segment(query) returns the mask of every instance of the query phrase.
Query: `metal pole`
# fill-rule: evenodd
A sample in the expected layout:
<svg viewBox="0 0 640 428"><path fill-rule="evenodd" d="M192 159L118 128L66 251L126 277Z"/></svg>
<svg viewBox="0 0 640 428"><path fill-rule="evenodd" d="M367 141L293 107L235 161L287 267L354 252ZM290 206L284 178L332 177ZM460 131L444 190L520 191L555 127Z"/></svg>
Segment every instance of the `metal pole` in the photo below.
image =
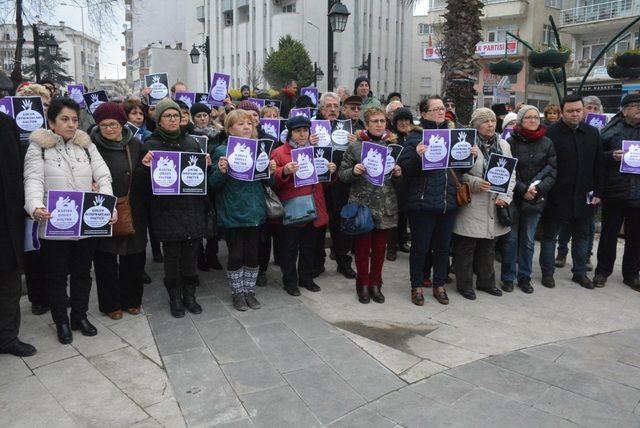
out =
<svg viewBox="0 0 640 428"><path fill-rule="evenodd" d="M35 72L36 82L40 84L41 77L40 73L39 52L39 35L38 30L36 24L32 24L33 38L34 54L35 68Z"/></svg>
<svg viewBox="0 0 640 428"><path fill-rule="evenodd" d="M333 53L334 49L334 43L333 32L331 28L331 24L330 19L327 12L327 23L328 41L327 45L328 53L328 62L327 60L328 67L327 76L328 80L327 85L327 91L332 93L334 86ZM329 12L333 4L333 0L328 0L328 7L327 11Z"/></svg>
<svg viewBox="0 0 640 428"><path fill-rule="evenodd" d="M84 15L84 7L80 7L81 11L81 17L82 39L82 46L83 54L80 58L84 57L83 60L82 64L83 76L83 84L88 87L86 80L87 80L86 66L87 56L85 44L85 40Z"/></svg>
<svg viewBox="0 0 640 428"><path fill-rule="evenodd" d="M318 88L317 87L317 62L314 62L314 87Z"/></svg>
<svg viewBox="0 0 640 428"><path fill-rule="evenodd" d="M205 51L206 61L207 77L206 75L208 89L211 90L211 64L210 43L210 39L208 34L205 39Z"/></svg>
<svg viewBox="0 0 640 428"><path fill-rule="evenodd" d="M370 86L372 86L371 77L371 53L368 53L367 62L367 75L368 81Z"/></svg>

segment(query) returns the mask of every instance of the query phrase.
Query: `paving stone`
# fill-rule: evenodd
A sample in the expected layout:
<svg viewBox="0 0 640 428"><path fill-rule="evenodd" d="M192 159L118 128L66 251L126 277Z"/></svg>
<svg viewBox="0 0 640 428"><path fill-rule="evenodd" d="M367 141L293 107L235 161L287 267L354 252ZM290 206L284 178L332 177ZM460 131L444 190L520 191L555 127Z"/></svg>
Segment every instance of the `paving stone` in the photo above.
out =
<svg viewBox="0 0 640 428"><path fill-rule="evenodd" d="M408 389L413 391L425 397L446 405L451 406L464 395L477 388L477 386L444 373L440 373L409 386Z"/></svg>
<svg viewBox="0 0 640 428"><path fill-rule="evenodd" d="M309 367L322 364L321 360L309 347L282 322L275 322L277 323L266 324L248 328L247 331L264 354L269 361L282 373L298 370Z"/></svg>
<svg viewBox="0 0 640 428"><path fill-rule="evenodd" d="M204 426L233 421L245 417L245 412L229 384L207 348L196 348L182 353L174 354L163 357L175 396L179 404L188 426Z"/></svg>
<svg viewBox="0 0 640 428"><path fill-rule="evenodd" d="M88 316L89 321L97 328L98 332L97 336L83 336L80 331L74 332L72 346L78 350L82 355L88 358L107 353L128 346L128 344L98 320L91 316Z"/></svg>
<svg viewBox="0 0 640 428"><path fill-rule="evenodd" d="M557 360L566 350L563 346L553 343L537 346L531 348L523 349L522 352L532 356L546 360L553 361Z"/></svg>
<svg viewBox="0 0 640 428"><path fill-rule="evenodd" d="M397 377L360 348L345 337L334 337L334 338L309 341L309 346L354 389L369 402L385 394L403 387L407 384Z"/></svg>
<svg viewBox="0 0 640 428"><path fill-rule="evenodd" d="M54 363L34 370L37 377L47 389L80 426L101 426L108 427L133 424L149 417L144 412L85 359L79 355L72 358Z"/></svg>
<svg viewBox="0 0 640 428"><path fill-rule="evenodd" d="M144 408L160 402L173 396L165 371L131 347L127 347L90 359L91 363L123 392L140 406Z"/></svg>
<svg viewBox="0 0 640 428"><path fill-rule="evenodd" d="M261 356L261 352L243 326L233 317L203 322L198 322L196 326L204 341L215 357L219 364L226 364L255 358Z"/></svg>
<svg viewBox="0 0 640 428"><path fill-rule="evenodd" d="M588 372L601 377L639 389L640 389L640 368L618 362L614 360L602 358L590 358L573 349L569 348L556 362L565 367Z"/></svg>
<svg viewBox="0 0 640 428"><path fill-rule="evenodd" d="M139 350L151 346L155 346L155 342L146 316L142 315L138 315L122 323L117 324L109 328L124 341L125 341L134 348Z"/></svg>
<svg viewBox="0 0 640 428"><path fill-rule="evenodd" d="M399 350L345 330L340 330L344 335L387 368L392 371L397 375L401 374L414 366L423 360L420 358Z"/></svg>
<svg viewBox="0 0 640 428"><path fill-rule="evenodd" d="M144 348L140 349L140 352L152 361L157 365L162 368L164 368L164 365L158 352L157 348L154 343L154 345Z"/></svg>
<svg viewBox="0 0 640 428"><path fill-rule="evenodd" d="M35 375L21 379L15 380L0 387L0 426L5 427L60 428L67 428L79 426L39 381Z"/></svg>
<svg viewBox="0 0 640 428"><path fill-rule="evenodd" d="M313 415L299 396L288 385L251 394L243 395L241 399L245 407L255 426L269 428L319 427L320 423Z"/></svg>
<svg viewBox="0 0 640 428"><path fill-rule="evenodd" d="M581 425L591 427L635 427L640 426L640 416L631 414L599 402L556 387L552 387L536 402L535 407Z"/></svg>
<svg viewBox="0 0 640 428"><path fill-rule="evenodd" d="M485 357L485 355L447 343L434 340L427 337L415 336L408 341L407 344L413 354L421 358L426 359L441 365L448 367L453 367L471 362Z"/></svg>
<svg viewBox="0 0 640 428"><path fill-rule="evenodd" d="M454 409L440 404L436 402L425 402L424 398L415 393L407 388L403 388L385 396L367 406L367 407L375 410L380 414L404 427L411 428L424 428L425 426L434 427L464 427L477 426L478 422L474 417L465 415Z"/></svg>
<svg viewBox="0 0 640 428"><path fill-rule="evenodd" d="M392 428L398 425L394 422L369 409L363 407L358 409L357 409L334 422L327 426L329 427L334 428Z"/></svg>
<svg viewBox="0 0 640 428"><path fill-rule="evenodd" d="M532 404L549 388L548 384L539 381L512 371L506 370L483 361L478 361L470 364L457 367L447 371L447 374L481 387L498 393L510 399L524 403Z"/></svg>
<svg viewBox="0 0 640 428"><path fill-rule="evenodd" d="M282 377L265 358L259 358L239 362L222 365L221 368L229 380L230 384L239 395L257 392L263 390L280 386L287 385Z"/></svg>
<svg viewBox="0 0 640 428"><path fill-rule="evenodd" d="M251 428L255 427L255 426L249 418L244 418L246 419L242 419L229 422L220 424L210 425L216 428Z"/></svg>
<svg viewBox="0 0 640 428"><path fill-rule="evenodd" d="M208 321L231 317L231 314L225 305L218 298L214 296L204 297L197 299L199 303L203 309L202 313L192 317L193 320L196 325L199 323Z"/></svg>
<svg viewBox="0 0 640 428"><path fill-rule="evenodd" d="M290 311L290 308L278 307L272 307L268 308L264 307L258 310L250 310L242 312L231 308L231 313L245 328L260 326L277 322L281 322L281 316L286 312Z"/></svg>
<svg viewBox="0 0 640 428"><path fill-rule="evenodd" d="M33 374L22 358L18 358L12 355L6 354L0 354L0 386L14 381L20 379L31 376Z"/></svg>
<svg viewBox="0 0 640 428"><path fill-rule="evenodd" d="M154 419L150 417L142 421L136 423L132 425L129 425L133 428L160 428L163 426Z"/></svg>
<svg viewBox="0 0 640 428"><path fill-rule="evenodd" d="M163 356L186 352L199 348L203 348L205 345L196 328L192 321L189 317L181 318L174 318L163 320L157 319L155 315L150 315L149 320L160 355Z"/></svg>
<svg viewBox="0 0 640 428"><path fill-rule="evenodd" d="M355 409L365 404L364 400L342 379L327 365L309 368L285 374L285 378L321 422L326 424L335 420Z"/></svg>
<svg viewBox="0 0 640 428"><path fill-rule="evenodd" d="M37 330L31 329L28 330L21 328L20 334L20 338L23 342L34 344L38 352L33 356L24 359L24 362L32 369L40 367L78 355L78 351L71 345L64 345L59 343L57 339L55 327L48 325L44 325L37 328Z"/></svg>
<svg viewBox="0 0 640 428"><path fill-rule="evenodd" d="M283 322L301 338L305 341L323 338L329 338L334 336L339 333L334 327L329 324L305 307L287 309L280 317Z"/></svg>
<svg viewBox="0 0 640 428"><path fill-rule="evenodd" d="M185 427L184 419L177 402L173 396L162 401L147 407L144 409L148 414L152 416L155 421L166 427L179 428Z"/></svg>
<svg viewBox="0 0 640 428"><path fill-rule="evenodd" d="M640 400L640 391L627 386L590 373L572 369L519 352L491 357L486 360L491 363L561 388L622 409L632 412Z"/></svg>
<svg viewBox="0 0 640 428"><path fill-rule="evenodd" d="M423 360L418 363L404 372L399 375L404 380L409 383L413 383L418 381L429 377L435 374L447 370L449 368L427 360Z"/></svg>

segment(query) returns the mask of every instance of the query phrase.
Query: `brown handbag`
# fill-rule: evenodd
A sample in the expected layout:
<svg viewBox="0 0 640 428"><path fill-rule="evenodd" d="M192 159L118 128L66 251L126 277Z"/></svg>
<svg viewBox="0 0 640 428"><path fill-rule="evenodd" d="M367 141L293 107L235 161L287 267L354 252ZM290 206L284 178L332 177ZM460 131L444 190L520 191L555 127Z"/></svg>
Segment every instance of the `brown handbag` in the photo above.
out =
<svg viewBox="0 0 640 428"><path fill-rule="evenodd" d="M471 193L470 188L468 183L461 183L456 174L454 170L449 170L454 180L457 191L456 192L456 201L458 206L463 206L468 205L471 201Z"/></svg>
<svg viewBox="0 0 640 428"><path fill-rule="evenodd" d="M126 150L127 158L130 172L128 190L126 195L118 198L116 204L116 209L118 213L118 220L113 226L113 236L119 237L122 236L130 236L135 234L135 229L133 225L133 221L130 200L130 194L133 171L129 148L127 145Z"/></svg>

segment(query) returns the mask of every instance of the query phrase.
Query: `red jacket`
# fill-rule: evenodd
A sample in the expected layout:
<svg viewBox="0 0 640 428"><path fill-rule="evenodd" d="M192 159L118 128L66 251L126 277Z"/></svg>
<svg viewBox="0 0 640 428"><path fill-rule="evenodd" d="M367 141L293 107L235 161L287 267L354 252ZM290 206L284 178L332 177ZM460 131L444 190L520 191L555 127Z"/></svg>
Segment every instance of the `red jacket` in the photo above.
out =
<svg viewBox="0 0 640 428"><path fill-rule="evenodd" d="M290 145L286 143L272 151L270 158L276 162L275 182L274 191L282 202L300 196L311 194L313 190L315 204L317 213L317 218L314 222L314 227L321 227L326 225L329 220L325 201L323 187L321 183L314 185L308 185L295 188L292 175L283 175L284 166L292 161L291 151L292 149Z"/></svg>

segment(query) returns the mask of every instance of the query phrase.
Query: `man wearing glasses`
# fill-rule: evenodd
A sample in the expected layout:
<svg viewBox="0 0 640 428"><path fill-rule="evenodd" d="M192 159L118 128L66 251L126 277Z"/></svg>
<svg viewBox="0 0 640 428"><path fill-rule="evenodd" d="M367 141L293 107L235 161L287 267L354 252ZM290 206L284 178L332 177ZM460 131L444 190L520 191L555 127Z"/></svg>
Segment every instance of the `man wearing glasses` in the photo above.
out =
<svg viewBox="0 0 640 428"><path fill-rule="evenodd" d="M362 107L362 97L355 95L349 97L344 101L343 110L343 114L345 118L352 121L352 134L359 130L364 130L364 122L360 119L360 115Z"/></svg>

